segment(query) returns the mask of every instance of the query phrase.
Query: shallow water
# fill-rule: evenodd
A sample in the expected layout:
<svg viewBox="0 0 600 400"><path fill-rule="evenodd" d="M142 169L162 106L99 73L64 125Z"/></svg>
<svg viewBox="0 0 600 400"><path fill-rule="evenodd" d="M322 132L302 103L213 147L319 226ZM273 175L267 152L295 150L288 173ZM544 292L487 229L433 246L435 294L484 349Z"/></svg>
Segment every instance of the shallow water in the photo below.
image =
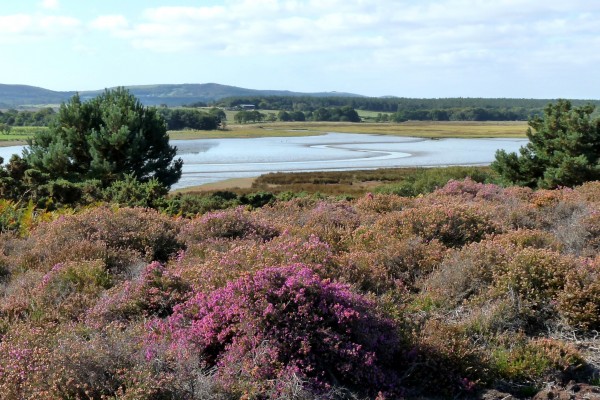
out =
<svg viewBox="0 0 600 400"><path fill-rule="evenodd" d="M180 188L199 185L238 177L253 177L270 172L280 172L367 169L398 167L460 165L485 165L493 161L497 149L504 149L512 153L527 143L527 139L430 139L362 134L330 133L319 136L250 138L252 139L220 139L178 140L170 142L178 148L178 156L184 160L182 179L172 188ZM21 154L22 146L0 148L0 155L7 161L11 154Z"/></svg>

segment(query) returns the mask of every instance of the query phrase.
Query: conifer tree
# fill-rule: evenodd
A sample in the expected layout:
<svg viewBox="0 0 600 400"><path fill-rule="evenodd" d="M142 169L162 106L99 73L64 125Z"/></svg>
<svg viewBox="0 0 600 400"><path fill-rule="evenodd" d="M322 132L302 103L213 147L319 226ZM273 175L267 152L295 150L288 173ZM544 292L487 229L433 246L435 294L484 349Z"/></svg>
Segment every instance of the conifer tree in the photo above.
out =
<svg viewBox="0 0 600 400"><path fill-rule="evenodd" d="M530 119L527 134L530 142L525 146L520 148L519 154L499 150L496 154L496 158L491 167L500 174L506 183L535 188L554 188L560 186L574 186L587 181L600 179L600 119L591 117L595 106L589 105L574 108L568 100L560 100L555 104L550 104L545 108L543 117L535 117Z"/></svg>
<svg viewBox="0 0 600 400"><path fill-rule="evenodd" d="M107 91L97 97L85 102L77 95L73 96L68 103L61 105L56 120L51 126L49 131L43 131L35 134L24 153L24 158L30 167L48 176L50 180L63 179L73 182L80 182L91 179L100 180L105 187L127 175L145 183L154 178L167 188L178 181L181 175L182 159L174 160L177 149L169 144L165 122L155 109L145 107L129 92L124 87Z"/></svg>

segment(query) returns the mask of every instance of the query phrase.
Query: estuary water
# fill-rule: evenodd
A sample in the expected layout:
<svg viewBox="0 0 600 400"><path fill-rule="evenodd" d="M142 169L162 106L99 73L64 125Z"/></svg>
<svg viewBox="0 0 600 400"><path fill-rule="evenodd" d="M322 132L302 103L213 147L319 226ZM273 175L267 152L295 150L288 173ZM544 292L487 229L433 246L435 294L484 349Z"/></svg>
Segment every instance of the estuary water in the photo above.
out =
<svg viewBox="0 0 600 400"><path fill-rule="evenodd" d="M503 149L510 152L514 152L527 143L527 139L431 139L364 134L329 133L324 135L296 137L273 137L242 139L213 139L175 140L170 143L178 148L178 155L184 161L182 178L172 189L188 187L240 177L253 177L270 172L287 172L368 169L395 167L409 167L420 166L425 167L455 165L485 165L494 160L496 150ZM0 147L0 155L7 161L12 154L21 154L23 146Z"/></svg>

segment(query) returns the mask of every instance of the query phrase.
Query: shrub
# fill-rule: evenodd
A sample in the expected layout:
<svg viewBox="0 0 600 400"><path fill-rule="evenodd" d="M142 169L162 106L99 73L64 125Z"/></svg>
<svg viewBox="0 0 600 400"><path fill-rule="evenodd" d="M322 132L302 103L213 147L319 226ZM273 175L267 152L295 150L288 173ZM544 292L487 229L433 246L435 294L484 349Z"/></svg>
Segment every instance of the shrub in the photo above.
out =
<svg viewBox="0 0 600 400"><path fill-rule="evenodd" d="M479 243L474 243L449 252L439 267L422 283L422 287L428 294L439 298L446 308L453 308L474 297L486 292L494 279L494 271L500 268L510 260L514 251L514 247L508 246L500 246L491 240L486 240Z"/></svg>
<svg viewBox="0 0 600 400"><path fill-rule="evenodd" d="M576 268L571 270L567 273L564 288L558 295L558 303L557 307L560 315L572 326L585 330L600 330L600 264L597 259L595 262L584 262Z"/></svg>
<svg viewBox="0 0 600 400"><path fill-rule="evenodd" d="M91 326L100 327L110 322L117 321L122 322L133 319L157 317L165 317L171 314L174 306L187 300L191 287L177 275L168 270L161 264L154 262L144 268L140 275L132 280L125 281L106 293L104 297L92 308L87 312L87 321Z"/></svg>
<svg viewBox="0 0 600 400"><path fill-rule="evenodd" d="M302 232L305 237L314 235L334 248L339 249L343 248L354 230L361 224L357 213L349 203L345 202L330 202L322 201L306 213L304 218L299 222L302 226Z"/></svg>
<svg viewBox="0 0 600 400"><path fill-rule="evenodd" d="M187 223L182 232L181 238L189 245L195 242L218 238L229 239L249 238L259 240L269 240L278 235L277 230L265 221L257 218L246 211L241 206L234 209L208 213Z"/></svg>
<svg viewBox="0 0 600 400"><path fill-rule="evenodd" d="M468 243L480 241L488 234L500 232L501 229L491 216L481 211L480 207L464 205L424 205L399 212L396 216L397 225L394 230L401 235L416 235L427 241L436 239L449 247L460 247Z"/></svg>
<svg viewBox="0 0 600 400"><path fill-rule="evenodd" d="M135 262L166 261L184 246L177 239L180 224L153 210L137 208L128 208L112 209L105 207L96 207L77 214L62 216L57 220L38 226L22 246L21 254L14 254L22 268L31 268L46 271L56 264L67 261L102 259L113 272L121 272Z"/></svg>
<svg viewBox="0 0 600 400"><path fill-rule="evenodd" d="M469 176L463 180L450 180L442 187L436 190L434 194L462 197L468 199L479 198L485 200L503 200L503 190L500 186L493 184L486 184L474 181Z"/></svg>
<svg viewBox="0 0 600 400"><path fill-rule="evenodd" d="M149 357L153 355L153 348L160 347L161 340L165 335L170 338L173 353L192 351L205 362L206 366L217 366L217 378L250 397L258 396L274 389L275 382L297 376L310 390L323 391L337 383L373 393L383 389L392 390L397 378L393 370L400 361L401 344L393 323L375 312L374 304L349 290L347 286L323 281L310 270L299 264L290 267L269 268L239 279L208 295L200 293L178 308L166 323L157 320L151 325L153 330L149 340Z"/></svg>
<svg viewBox="0 0 600 400"><path fill-rule="evenodd" d="M408 383L427 394L440 394L447 398L454 398L461 394L472 397L477 389L487 383L490 378L487 364L489 360L482 348L473 342L469 338L459 327L445 324L435 320L429 320L418 334L418 347L413 351L415 367L408 379Z"/></svg>
<svg viewBox="0 0 600 400"><path fill-rule="evenodd" d="M398 238L385 236L371 230L362 230L354 236L351 251L341 253L335 257L337 268L328 276L354 285L362 290L378 293L401 286L416 291L417 283L431 273L442 261L447 248L436 240L426 242L418 237Z"/></svg>
<svg viewBox="0 0 600 400"><path fill-rule="evenodd" d="M166 199L165 203L162 207L163 211L171 215L179 215L190 218L213 211L226 209L235 207L241 204L236 193L225 191L219 191L209 194L176 194Z"/></svg>
<svg viewBox="0 0 600 400"><path fill-rule="evenodd" d="M562 380L560 376L580 367L584 362L577 350L570 345L549 338L530 339L521 333L500 336L496 341L496 345L491 352L492 359L490 363L497 378L515 383L526 384L532 384L539 387L545 381Z"/></svg>

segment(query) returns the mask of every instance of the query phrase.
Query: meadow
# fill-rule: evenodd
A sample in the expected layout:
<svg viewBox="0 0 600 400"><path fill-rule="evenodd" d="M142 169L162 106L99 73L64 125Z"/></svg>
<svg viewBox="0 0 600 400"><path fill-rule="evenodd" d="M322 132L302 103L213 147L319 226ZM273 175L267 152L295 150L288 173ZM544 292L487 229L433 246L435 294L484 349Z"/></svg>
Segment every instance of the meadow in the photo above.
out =
<svg viewBox="0 0 600 400"><path fill-rule="evenodd" d="M424 195L404 196L388 193L370 193L354 198L304 196L183 216L150 209L100 205L51 212L0 201L0 392L5 399L304 399L480 398L492 388L499 397L529 398L550 381L600 383L599 339L600 321L600 265L599 248L600 182L590 182L574 189L542 190L500 186L467 179L453 180Z"/></svg>
<svg viewBox="0 0 600 400"><path fill-rule="evenodd" d="M320 122L264 122L253 124L227 124L226 130L203 131L185 130L168 132L171 139L234 138L277 137L302 136L316 135L331 132L364 133L387 135L410 136L433 138L478 138L497 137L516 138L525 137L527 122L426 122L414 121L397 124L393 123L364 123ZM25 144L27 140L32 137L35 131L49 129L45 127L17 127L11 127L10 133L1 132L0 137L0 146L5 146L17 144Z"/></svg>
<svg viewBox="0 0 600 400"><path fill-rule="evenodd" d="M253 124L228 124L226 130L214 131L171 131L170 135L172 139L217 138L233 137L238 138L248 137L283 136L293 136L323 134L329 132L359 133L436 138L488 138L492 137L521 138L526 136L527 122L430 122L412 121L398 124L394 123L354 123L332 122L264 122Z"/></svg>

